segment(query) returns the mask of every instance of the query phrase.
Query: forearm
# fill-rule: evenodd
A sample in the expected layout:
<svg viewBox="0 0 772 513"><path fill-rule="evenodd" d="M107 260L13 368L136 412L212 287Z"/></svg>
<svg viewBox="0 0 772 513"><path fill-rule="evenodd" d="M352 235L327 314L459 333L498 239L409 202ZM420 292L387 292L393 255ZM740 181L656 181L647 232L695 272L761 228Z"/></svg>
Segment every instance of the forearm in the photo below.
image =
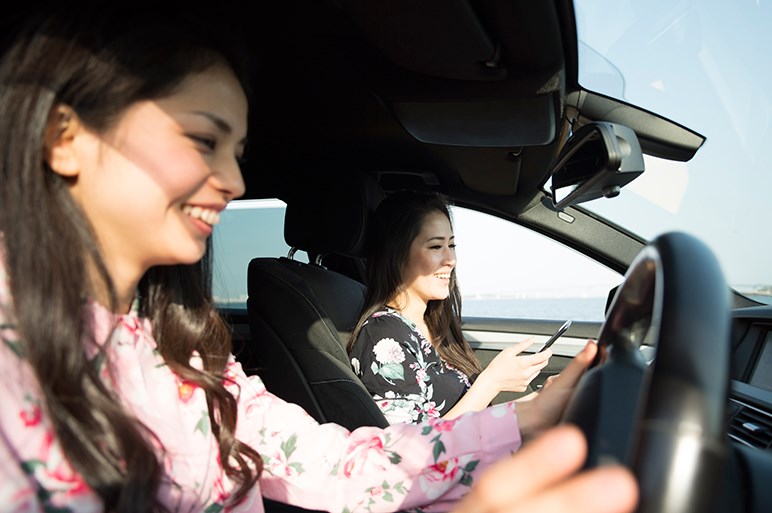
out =
<svg viewBox="0 0 772 513"><path fill-rule="evenodd" d="M449 421L426 421L420 424L396 424L384 429L363 427L351 432L333 424L318 425L296 406L266 397L270 403L262 406L271 411L259 416L255 412L240 419L252 435L247 442L261 454L265 462L260 484L265 497L307 508L335 511L380 513L418 507L445 512L467 492L480 473L489 465L519 448L520 436L513 404L503 404L488 410Z"/></svg>
<svg viewBox="0 0 772 513"><path fill-rule="evenodd" d="M489 406L491 402L500 391L488 381L483 373L478 378L471 387L459 400L451 409L442 416L443 419L452 419L469 412L476 411L480 411Z"/></svg>

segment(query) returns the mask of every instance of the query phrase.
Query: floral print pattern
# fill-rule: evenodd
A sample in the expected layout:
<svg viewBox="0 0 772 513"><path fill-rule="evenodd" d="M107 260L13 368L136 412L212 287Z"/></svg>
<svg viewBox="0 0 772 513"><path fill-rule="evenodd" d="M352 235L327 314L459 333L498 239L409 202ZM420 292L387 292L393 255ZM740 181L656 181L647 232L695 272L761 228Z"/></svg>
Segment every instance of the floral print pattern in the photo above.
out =
<svg viewBox="0 0 772 513"><path fill-rule="evenodd" d="M394 380L404 380L404 370L401 363L405 361L405 354L399 344L394 339L388 338L384 338L379 341L372 350L375 355L375 361L372 362L371 369L373 373L381 376L389 383L394 384Z"/></svg>
<svg viewBox="0 0 772 513"><path fill-rule="evenodd" d="M435 349L411 321L395 310L388 307L375 313L365 322L351 351L351 365L373 397L379 407L391 424L407 422L412 423L438 418L451 409L471 385L467 376L443 361Z"/></svg>
<svg viewBox="0 0 772 513"><path fill-rule="evenodd" d="M521 445L513 403L499 405L480 413L465 415L453 421L435 420L418 425L400 424L384 429L364 427L351 432L334 424L319 425L300 408L268 393L259 377L247 377L233 357L225 371L225 387L238 399L237 437L257 450L266 464L258 484L241 504L229 508L226 504L233 486L221 468L203 391L180 378L165 364L158 351L149 322L136 312L116 316L92 301L83 307L103 348L85 347L107 384L125 407L156 435L165 474L158 497L171 512L263 512L262 496L306 508L346 513L394 511L417 507L430 512L446 510L464 495L480 470ZM22 345L16 332L0 248L0 397L3 403L0 430L0 502L5 511L103 512L102 503L65 457L46 412L40 387L30 366L24 361ZM396 345L387 342L372 360L382 366L418 362L417 355L405 353L404 362ZM200 357L193 355L191 365L200 365Z"/></svg>

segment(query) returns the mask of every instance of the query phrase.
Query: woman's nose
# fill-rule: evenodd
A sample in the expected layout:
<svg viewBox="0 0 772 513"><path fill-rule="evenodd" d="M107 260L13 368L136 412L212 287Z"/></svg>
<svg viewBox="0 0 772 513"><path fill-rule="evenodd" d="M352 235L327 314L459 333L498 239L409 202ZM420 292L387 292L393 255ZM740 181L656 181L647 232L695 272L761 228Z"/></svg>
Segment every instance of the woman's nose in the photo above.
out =
<svg viewBox="0 0 772 513"><path fill-rule="evenodd" d="M245 190L245 186L240 165L236 159L223 159L213 175L213 179L215 183L215 187L222 192L227 201L238 198L244 194Z"/></svg>
<svg viewBox="0 0 772 513"><path fill-rule="evenodd" d="M446 264L455 267L456 262L456 258L455 251L453 248L446 248L445 253L445 257L444 259Z"/></svg>

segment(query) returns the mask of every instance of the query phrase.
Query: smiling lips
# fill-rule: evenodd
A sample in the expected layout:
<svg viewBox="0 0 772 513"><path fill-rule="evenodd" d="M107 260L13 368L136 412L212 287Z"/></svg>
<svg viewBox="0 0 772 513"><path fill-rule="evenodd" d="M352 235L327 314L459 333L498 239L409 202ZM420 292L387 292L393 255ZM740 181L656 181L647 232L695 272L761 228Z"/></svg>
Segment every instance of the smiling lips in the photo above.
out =
<svg viewBox="0 0 772 513"><path fill-rule="evenodd" d="M195 219L197 219L211 226L218 224L220 220L220 213L216 210L199 206L186 205L182 206L182 211L186 214Z"/></svg>
<svg viewBox="0 0 772 513"><path fill-rule="evenodd" d="M450 273L435 273L434 276L444 280L449 280L450 278Z"/></svg>

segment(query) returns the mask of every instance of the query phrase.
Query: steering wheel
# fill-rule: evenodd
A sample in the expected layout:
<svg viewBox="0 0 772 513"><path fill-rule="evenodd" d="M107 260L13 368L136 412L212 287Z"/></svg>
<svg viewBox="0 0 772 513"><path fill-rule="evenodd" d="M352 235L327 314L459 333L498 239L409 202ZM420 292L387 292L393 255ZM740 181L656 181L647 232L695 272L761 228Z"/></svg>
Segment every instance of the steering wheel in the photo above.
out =
<svg viewBox="0 0 772 513"><path fill-rule="evenodd" d="M716 258L706 245L691 235L675 232L660 236L644 248L634 260L617 292L598 337L598 357L592 368L582 377L562 420L578 425L588 440L587 468L612 462L624 464L634 472L640 487L639 512L682 513L712 511L720 489L726 455L725 414L728 397L731 321L730 293ZM644 342L655 347L656 356L651 364L644 361L640 348Z"/></svg>

